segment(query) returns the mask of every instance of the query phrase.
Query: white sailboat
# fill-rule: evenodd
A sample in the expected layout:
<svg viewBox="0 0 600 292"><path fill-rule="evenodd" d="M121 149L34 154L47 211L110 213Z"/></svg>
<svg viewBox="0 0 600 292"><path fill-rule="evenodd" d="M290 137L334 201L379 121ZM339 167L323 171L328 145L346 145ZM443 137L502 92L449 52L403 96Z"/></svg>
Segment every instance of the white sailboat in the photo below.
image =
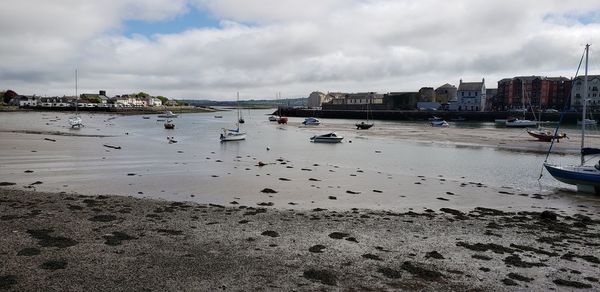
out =
<svg viewBox="0 0 600 292"><path fill-rule="evenodd" d="M526 127L533 127L537 125L537 121L533 121L526 119L525 118L526 109L525 104L525 82L526 81L522 80L522 96L521 96L523 111L523 119L514 118L510 118L505 121L505 126L508 127L514 127L512 128L519 127L521 128Z"/></svg>
<svg viewBox="0 0 600 292"><path fill-rule="evenodd" d="M600 194L600 163L593 165L585 165L586 161L586 156L596 155L600 155L600 148L591 148L585 147L586 126L584 122L581 126L581 162L577 165L565 165L567 166L556 165L544 162L544 166L549 173L556 179L564 183L577 186L578 191ZM588 92L588 70L589 44L587 44L585 48L585 74L583 88L583 101L582 120L586 121L586 112Z"/></svg>
<svg viewBox="0 0 600 292"><path fill-rule="evenodd" d="M75 93L76 98L75 103L75 116L70 117L68 120L69 124L72 129L78 129L84 126L81 118L78 113L78 98L79 100L78 91L77 74L77 70L75 70Z"/></svg>
<svg viewBox="0 0 600 292"><path fill-rule="evenodd" d="M222 129L223 131L220 136L220 140L221 142L246 140L246 132L241 132L239 127L240 121L240 117L239 106L238 104L238 109L236 123L236 129L228 129L224 128ZM238 93L238 101L239 99L239 91Z"/></svg>

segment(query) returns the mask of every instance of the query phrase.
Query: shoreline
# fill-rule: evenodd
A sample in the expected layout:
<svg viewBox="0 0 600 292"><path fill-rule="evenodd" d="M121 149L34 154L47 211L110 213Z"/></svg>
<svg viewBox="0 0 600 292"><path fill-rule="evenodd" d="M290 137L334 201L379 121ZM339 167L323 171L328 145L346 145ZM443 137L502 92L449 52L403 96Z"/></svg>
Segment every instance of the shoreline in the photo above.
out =
<svg viewBox="0 0 600 292"><path fill-rule="evenodd" d="M510 291L515 289L538 290L583 288L593 290L600 289L597 276L600 239L600 221L596 210L581 206L575 216L564 215L560 210L541 210L537 212L523 212L478 208L465 212L447 208L401 213L363 209L332 211L320 208L305 210L222 206L105 195L89 196L65 193L48 193L0 188L0 227L4 237L0 252L0 289L19 291L42 290L78 290L95 291L118 290L265 290L337 290L352 289L445 291L450 290L483 290Z"/></svg>
<svg viewBox="0 0 600 292"><path fill-rule="evenodd" d="M171 111L176 114L187 113L195 113L218 112L221 110L210 107L176 106L165 106L161 107L155 108L150 107L142 108L80 108L79 112L83 113L106 114L131 115L157 114L161 114L167 111ZM0 107L0 112L51 112L70 113L75 112L75 108L47 107L26 107L22 108L18 107Z"/></svg>

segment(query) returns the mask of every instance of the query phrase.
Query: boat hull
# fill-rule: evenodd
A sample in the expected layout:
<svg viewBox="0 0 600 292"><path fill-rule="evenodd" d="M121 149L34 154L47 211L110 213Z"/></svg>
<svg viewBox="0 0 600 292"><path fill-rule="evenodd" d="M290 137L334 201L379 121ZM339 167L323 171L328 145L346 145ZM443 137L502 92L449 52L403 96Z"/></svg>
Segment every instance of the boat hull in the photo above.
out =
<svg viewBox="0 0 600 292"><path fill-rule="evenodd" d="M336 138L314 138L310 140L315 143L340 143L343 139L343 137L338 137Z"/></svg>
<svg viewBox="0 0 600 292"><path fill-rule="evenodd" d="M599 170L593 166L558 166L545 163L544 166L549 173L556 179L564 183L577 186L579 191L600 194L600 170Z"/></svg>
<svg viewBox="0 0 600 292"><path fill-rule="evenodd" d="M559 140L567 137L565 133L562 133L558 135L552 135L552 134L545 131L529 131L528 129L527 133L531 136L538 139L539 140L545 142L550 142L553 140L561 141Z"/></svg>
<svg viewBox="0 0 600 292"><path fill-rule="evenodd" d="M358 130L364 130L369 129L375 124L362 123L358 123L354 125L356 126Z"/></svg>
<svg viewBox="0 0 600 292"><path fill-rule="evenodd" d="M223 142L232 141L236 141L245 140L246 138L246 133L234 133L236 134L231 133L226 135L221 136L220 140Z"/></svg>
<svg viewBox="0 0 600 292"><path fill-rule="evenodd" d="M508 127L518 128L533 127L537 126L537 122L533 121L523 120L520 120L516 121L506 121L505 126Z"/></svg>

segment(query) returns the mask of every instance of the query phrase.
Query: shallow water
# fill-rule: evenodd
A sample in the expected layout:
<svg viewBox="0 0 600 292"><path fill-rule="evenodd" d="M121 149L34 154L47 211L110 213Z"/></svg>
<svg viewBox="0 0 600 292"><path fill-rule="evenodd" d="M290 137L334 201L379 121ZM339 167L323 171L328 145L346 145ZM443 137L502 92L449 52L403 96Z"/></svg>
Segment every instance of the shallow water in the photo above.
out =
<svg viewBox="0 0 600 292"><path fill-rule="evenodd" d="M108 193L223 204L234 201L248 205L272 202L277 207L310 208L316 207L337 208L374 208L393 209L454 207L465 208L480 206L521 208L572 207L582 204L597 206L597 197L573 193L571 187L559 183L546 174L537 182L545 155L503 150L464 143L406 141L393 135L394 131L409 131L422 130L422 122L375 121L376 125L369 131L356 131L353 120L322 119L322 126L301 126L302 118L290 118L288 125L278 125L267 120L269 110L243 110L246 122L241 128L249 134L246 141L221 143L218 138L222 128L234 127L236 111L219 112L224 118L215 118L215 113L184 114L174 120L175 130L166 130L155 114L149 120L138 116L124 116L82 113L86 127L74 131L67 127L67 115L60 113L0 113L1 142L0 167L1 180L15 182L21 187L41 180L35 189L51 191L72 191L88 194ZM332 129L345 136L344 142L337 144L310 143L309 137ZM52 131L89 137L6 132L16 130ZM576 159L572 154L556 158L561 162ZM470 127L490 127L489 123L467 125L465 131ZM279 193L265 194L260 191L265 188L275 189ZM544 199L531 199L533 193L543 193ZM173 137L179 143L169 144L166 137ZM119 151L102 145L120 146ZM268 164L262 167L257 166L259 161Z"/></svg>

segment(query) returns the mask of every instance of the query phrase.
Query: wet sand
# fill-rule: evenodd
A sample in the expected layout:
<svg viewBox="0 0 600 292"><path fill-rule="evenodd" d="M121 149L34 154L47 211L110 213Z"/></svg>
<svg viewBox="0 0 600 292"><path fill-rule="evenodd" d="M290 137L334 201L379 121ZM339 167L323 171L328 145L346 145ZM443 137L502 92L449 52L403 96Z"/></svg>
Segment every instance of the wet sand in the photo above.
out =
<svg viewBox="0 0 600 292"><path fill-rule="evenodd" d="M600 231L598 213L581 206L576 215L562 215L561 210L516 213L511 211L477 208L464 212L447 208L404 213L367 210L334 211L317 208L310 210L293 210L249 207L238 205L225 206L163 201L119 196L87 196L63 193L46 193L0 188L0 231L3 237L0 249L0 290L19 291L154 291L279 290L283 291L346 290L407 290L446 291L450 290L511 291L516 289L535 290L600 289L598 278Z"/></svg>

